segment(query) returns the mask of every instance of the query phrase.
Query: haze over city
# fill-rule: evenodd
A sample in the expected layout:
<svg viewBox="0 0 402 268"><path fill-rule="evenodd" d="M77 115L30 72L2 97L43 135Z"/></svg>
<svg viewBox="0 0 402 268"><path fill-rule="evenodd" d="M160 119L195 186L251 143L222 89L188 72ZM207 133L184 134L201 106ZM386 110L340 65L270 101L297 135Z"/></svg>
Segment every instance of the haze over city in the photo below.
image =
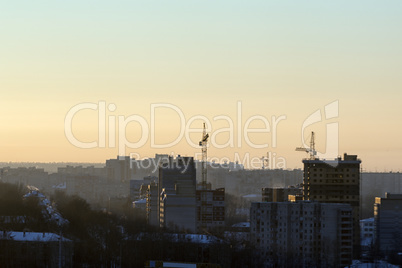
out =
<svg viewBox="0 0 402 268"><path fill-rule="evenodd" d="M0 267L145 267L210 268L281 267L285 268L402 267L402 104L402 1L278 1L260 0L182 1L126 1L34 1L18 0L0 2Z"/></svg>

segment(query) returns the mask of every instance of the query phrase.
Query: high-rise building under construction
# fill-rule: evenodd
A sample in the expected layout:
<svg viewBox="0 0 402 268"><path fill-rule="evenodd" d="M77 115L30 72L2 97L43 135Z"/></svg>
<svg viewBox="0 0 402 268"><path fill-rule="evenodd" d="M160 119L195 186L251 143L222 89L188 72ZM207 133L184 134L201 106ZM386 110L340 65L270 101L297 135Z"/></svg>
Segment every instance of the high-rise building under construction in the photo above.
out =
<svg viewBox="0 0 402 268"><path fill-rule="evenodd" d="M360 168L361 160L357 158L357 155L348 155L345 153L343 159L339 158L332 160L324 160L316 158L302 160L304 164L303 183L303 200L312 200L324 203L347 203L351 205L353 210L353 232L351 232L353 235L354 255L359 254L360 242L360 230L359 226L360 214Z"/></svg>

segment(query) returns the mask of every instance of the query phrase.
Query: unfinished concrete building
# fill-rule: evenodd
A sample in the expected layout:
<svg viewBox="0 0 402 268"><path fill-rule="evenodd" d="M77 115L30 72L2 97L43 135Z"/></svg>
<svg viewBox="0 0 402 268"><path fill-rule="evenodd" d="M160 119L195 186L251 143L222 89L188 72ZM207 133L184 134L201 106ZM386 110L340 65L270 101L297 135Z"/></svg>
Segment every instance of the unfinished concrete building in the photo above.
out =
<svg viewBox="0 0 402 268"><path fill-rule="evenodd" d="M358 256L360 245L360 168L361 160L355 155L349 155L345 153L343 159L339 158L332 160L310 159L304 159L303 186L303 199L327 203L342 203L351 204L353 211L353 232L354 236L353 241L355 252Z"/></svg>
<svg viewBox="0 0 402 268"><path fill-rule="evenodd" d="M288 196L291 195L297 196L298 195L302 195L303 191L303 189L302 188L290 186L291 187L281 188L262 188L262 202L284 202L288 201Z"/></svg>
<svg viewBox="0 0 402 268"><path fill-rule="evenodd" d="M225 221L225 188L220 188L215 190L208 189L196 191L197 209L197 228L198 232L206 232L211 229L220 228L224 227Z"/></svg>

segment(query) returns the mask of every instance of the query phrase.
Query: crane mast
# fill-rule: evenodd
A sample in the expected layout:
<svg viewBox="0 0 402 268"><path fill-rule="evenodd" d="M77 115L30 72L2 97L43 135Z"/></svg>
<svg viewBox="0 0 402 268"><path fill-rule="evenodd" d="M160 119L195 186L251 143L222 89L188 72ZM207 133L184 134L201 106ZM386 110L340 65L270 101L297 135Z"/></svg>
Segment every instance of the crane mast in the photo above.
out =
<svg viewBox="0 0 402 268"><path fill-rule="evenodd" d="M264 156L261 157L262 167L262 169L266 169L265 168L269 169L270 167L269 168L269 163L270 157L269 152L267 152L267 156L266 157Z"/></svg>
<svg viewBox="0 0 402 268"><path fill-rule="evenodd" d="M310 147L310 159L315 159L316 152L315 149L315 134L312 130L311 134Z"/></svg>
<svg viewBox="0 0 402 268"><path fill-rule="evenodd" d="M310 144L310 148L298 147L297 146L296 151L303 151L309 153L309 157L311 161L312 160L316 159L315 154L316 156L315 143L315 134L312 130L311 135Z"/></svg>
<svg viewBox="0 0 402 268"><path fill-rule="evenodd" d="M203 130L202 139L199 143L199 146L201 146L202 152L202 189L204 189L204 191L207 187L207 144L209 136L210 135L206 133L206 127L204 122L203 125Z"/></svg>

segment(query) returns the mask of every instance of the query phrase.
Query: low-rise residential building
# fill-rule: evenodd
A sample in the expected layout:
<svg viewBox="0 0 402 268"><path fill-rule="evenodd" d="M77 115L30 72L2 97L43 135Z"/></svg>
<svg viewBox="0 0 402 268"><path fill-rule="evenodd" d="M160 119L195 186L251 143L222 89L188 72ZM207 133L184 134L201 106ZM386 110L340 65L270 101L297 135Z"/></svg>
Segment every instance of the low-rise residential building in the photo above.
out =
<svg viewBox="0 0 402 268"><path fill-rule="evenodd" d="M146 199L142 199L132 202L132 207L136 209L140 209L145 211L146 209Z"/></svg>
<svg viewBox="0 0 402 268"><path fill-rule="evenodd" d="M51 233L30 232L0 231L0 264L12 264L12 267L73 267L73 241L72 241L57 234Z"/></svg>
<svg viewBox="0 0 402 268"><path fill-rule="evenodd" d="M374 218L372 217L373 218L369 218L361 220L360 221L361 238L362 240L367 239L373 239L374 235Z"/></svg>

